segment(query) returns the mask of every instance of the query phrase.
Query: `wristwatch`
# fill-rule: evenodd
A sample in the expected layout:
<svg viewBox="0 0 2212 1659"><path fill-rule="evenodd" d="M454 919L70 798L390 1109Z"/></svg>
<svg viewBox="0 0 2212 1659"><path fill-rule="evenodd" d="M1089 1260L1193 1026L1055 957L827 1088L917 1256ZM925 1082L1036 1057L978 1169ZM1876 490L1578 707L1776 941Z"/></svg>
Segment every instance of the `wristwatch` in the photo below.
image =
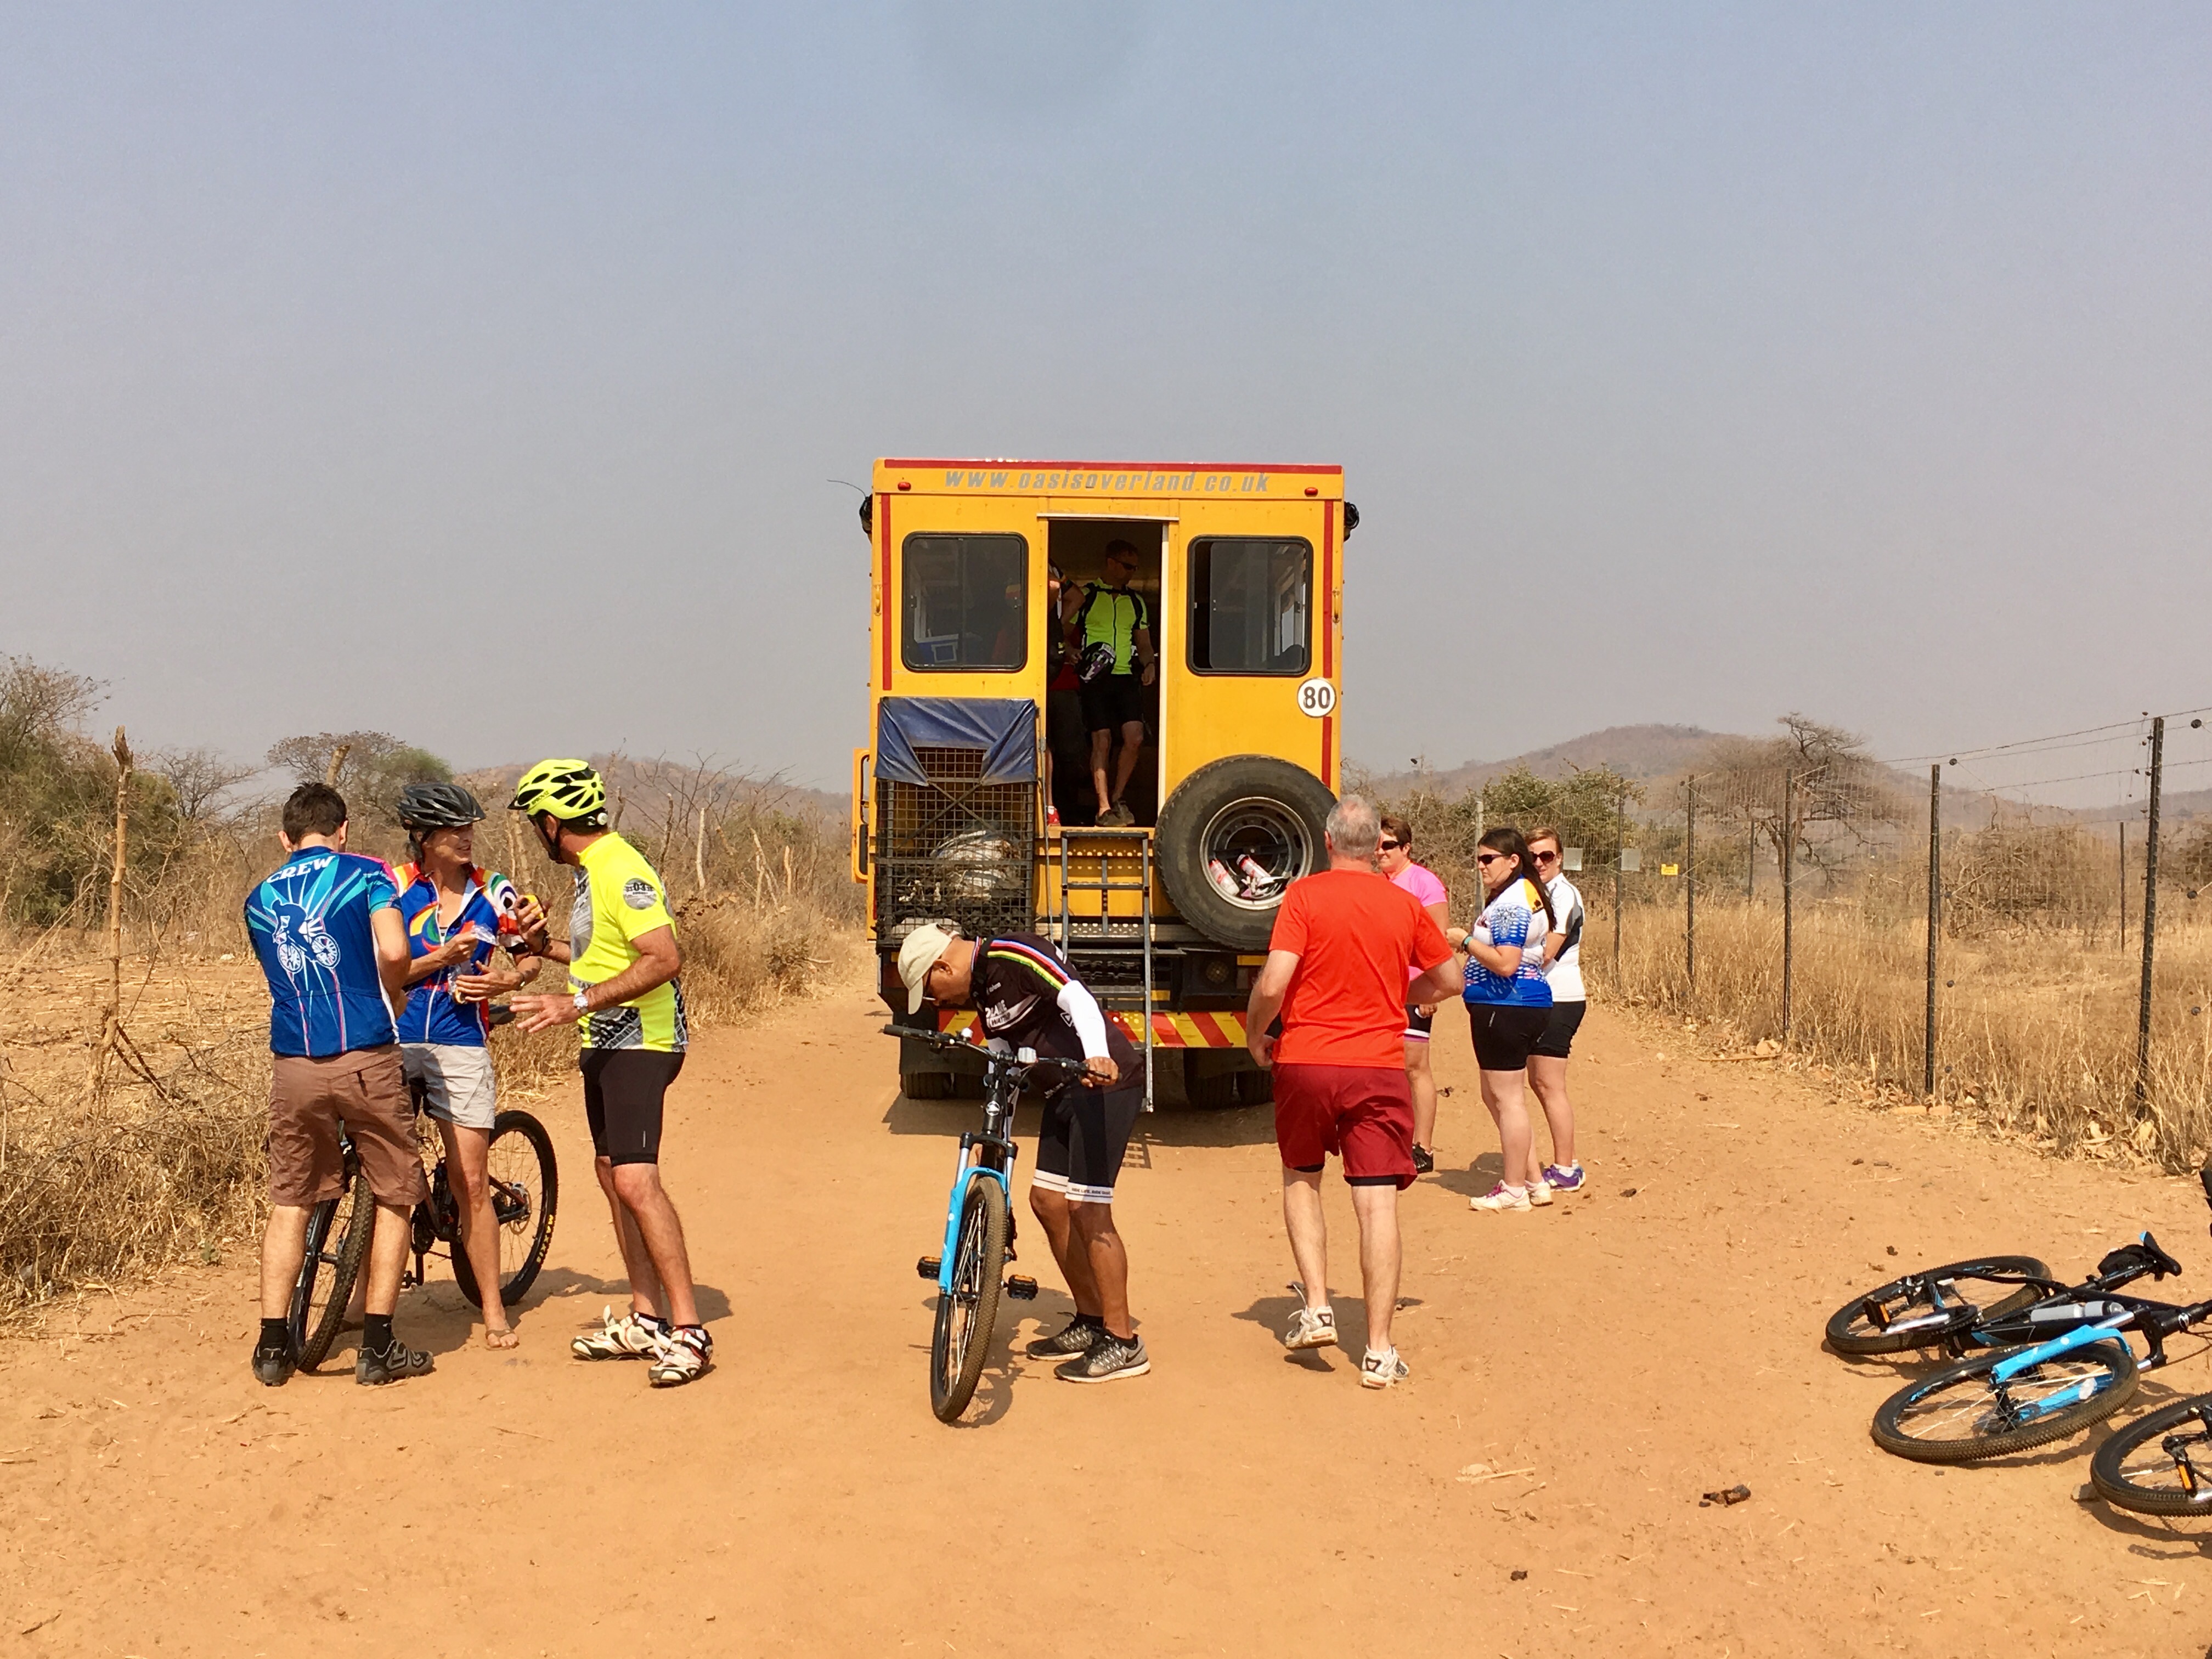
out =
<svg viewBox="0 0 2212 1659"><path fill-rule="evenodd" d="M580 1017L586 1016L592 1012L587 1000L587 990L580 988L573 995L572 1001Z"/></svg>

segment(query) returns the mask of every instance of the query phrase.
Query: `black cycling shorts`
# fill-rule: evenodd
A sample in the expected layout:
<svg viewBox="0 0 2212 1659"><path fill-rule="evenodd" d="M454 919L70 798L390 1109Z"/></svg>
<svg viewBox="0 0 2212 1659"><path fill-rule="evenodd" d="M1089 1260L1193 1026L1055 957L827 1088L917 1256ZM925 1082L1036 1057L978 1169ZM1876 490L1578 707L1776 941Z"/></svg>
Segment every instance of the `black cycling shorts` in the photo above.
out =
<svg viewBox="0 0 2212 1659"><path fill-rule="evenodd" d="M683 1068L684 1053L621 1048L583 1050L580 1057L587 1121L595 1153L615 1164L657 1164L663 1125L664 1095Z"/></svg>
<svg viewBox="0 0 2212 1659"><path fill-rule="evenodd" d="M1426 1041L1431 1036L1434 1019L1433 1008L1429 1013L1421 1013L1418 1005L1407 1005L1405 1010L1407 1024L1403 1036L1406 1041Z"/></svg>
<svg viewBox="0 0 2212 1659"><path fill-rule="evenodd" d="M1552 1006L1544 1031L1529 1050L1532 1054L1564 1060L1569 1057L1572 1042L1581 1022L1587 1005L1583 1000L1555 1003Z"/></svg>
<svg viewBox="0 0 2212 1659"><path fill-rule="evenodd" d="M1145 701L1139 677L1133 673L1109 673L1089 684L1078 686L1085 730L1088 732L1109 732L1127 725L1144 723Z"/></svg>
<svg viewBox="0 0 2212 1659"><path fill-rule="evenodd" d="M1468 1003L1474 1046L1480 1070L1490 1072L1524 1071L1528 1056L1545 1031L1552 1011L1550 1007L1515 1004Z"/></svg>
<svg viewBox="0 0 2212 1659"><path fill-rule="evenodd" d="M1127 1146L1143 1103L1143 1088L1139 1085L1106 1091L1080 1086L1066 1088L1045 1109L1031 1187L1063 1194L1070 1203L1110 1204Z"/></svg>

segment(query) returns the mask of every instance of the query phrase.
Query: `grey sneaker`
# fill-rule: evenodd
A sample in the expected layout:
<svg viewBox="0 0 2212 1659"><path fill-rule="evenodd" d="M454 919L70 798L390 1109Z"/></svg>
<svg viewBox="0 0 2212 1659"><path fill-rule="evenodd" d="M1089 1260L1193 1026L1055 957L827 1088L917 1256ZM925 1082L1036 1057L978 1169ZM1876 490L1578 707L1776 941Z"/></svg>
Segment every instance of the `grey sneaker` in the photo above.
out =
<svg viewBox="0 0 2212 1659"><path fill-rule="evenodd" d="M282 1386L298 1369L299 1355L296 1348L289 1338L280 1347L257 1344L252 1353L252 1370L257 1380L269 1387Z"/></svg>
<svg viewBox="0 0 2212 1659"><path fill-rule="evenodd" d="M1105 1334L1103 1327L1091 1323L1079 1317L1073 1319L1060 1332L1030 1341L1024 1350L1028 1358L1042 1360L1064 1360L1087 1353Z"/></svg>
<svg viewBox="0 0 2212 1659"><path fill-rule="evenodd" d="M1087 1352L1055 1368L1056 1376L1073 1382L1097 1383L1138 1376L1149 1372L1149 1358L1140 1337L1133 1335L1126 1341L1101 1328Z"/></svg>
<svg viewBox="0 0 2212 1659"><path fill-rule="evenodd" d="M1371 1349L1365 1352L1362 1361L1360 1380L1363 1387L1379 1389L1388 1388L1409 1377L1409 1368L1394 1347L1378 1353Z"/></svg>
<svg viewBox="0 0 2212 1659"><path fill-rule="evenodd" d="M362 1385L380 1386L428 1374L435 1368L433 1356L426 1352L412 1350L395 1337L387 1348L380 1352L362 1346L356 1353L356 1382Z"/></svg>
<svg viewBox="0 0 2212 1659"><path fill-rule="evenodd" d="M1293 1350L1307 1349L1337 1345L1338 1338L1334 1322L1333 1310L1326 1307L1317 1310L1301 1306L1294 1315L1283 1339L1285 1347Z"/></svg>

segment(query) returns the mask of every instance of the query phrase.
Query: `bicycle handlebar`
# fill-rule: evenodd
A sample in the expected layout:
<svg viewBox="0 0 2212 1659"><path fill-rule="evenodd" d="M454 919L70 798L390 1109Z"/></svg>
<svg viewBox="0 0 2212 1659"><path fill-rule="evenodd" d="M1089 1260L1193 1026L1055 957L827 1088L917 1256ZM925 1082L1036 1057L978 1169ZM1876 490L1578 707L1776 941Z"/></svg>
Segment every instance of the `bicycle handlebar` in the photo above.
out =
<svg viewBox="0 0 2212 1659"><path fill-rule="evenodd" d="M881 1033L921 1042L947 1052L965 1052L981 1055L987 1065L1020 1068L1024 1073L1049 1070L1061 1071L1073 1079L1090 1076L1088 1062L1040 1055L1024 1061L1013 1054L994 1050L946 1033L921 1030L886 1024Z"/></svg>

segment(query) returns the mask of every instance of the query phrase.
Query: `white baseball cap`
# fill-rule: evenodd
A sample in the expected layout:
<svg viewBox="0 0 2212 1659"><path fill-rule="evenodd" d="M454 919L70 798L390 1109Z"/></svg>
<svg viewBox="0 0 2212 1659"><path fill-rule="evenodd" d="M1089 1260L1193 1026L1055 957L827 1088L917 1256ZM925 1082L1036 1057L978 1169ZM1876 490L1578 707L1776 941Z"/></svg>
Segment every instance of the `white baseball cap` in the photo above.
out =
<svg viewBox="0 0 2212 1659"><path fill-rule="evenodd" d="M909 933L901 945L898 957L898 970L909 994L908 1013L917 1012L926 999L927 975L932 968L941 958L955 936L936 925L922 925Z"/></svg>

